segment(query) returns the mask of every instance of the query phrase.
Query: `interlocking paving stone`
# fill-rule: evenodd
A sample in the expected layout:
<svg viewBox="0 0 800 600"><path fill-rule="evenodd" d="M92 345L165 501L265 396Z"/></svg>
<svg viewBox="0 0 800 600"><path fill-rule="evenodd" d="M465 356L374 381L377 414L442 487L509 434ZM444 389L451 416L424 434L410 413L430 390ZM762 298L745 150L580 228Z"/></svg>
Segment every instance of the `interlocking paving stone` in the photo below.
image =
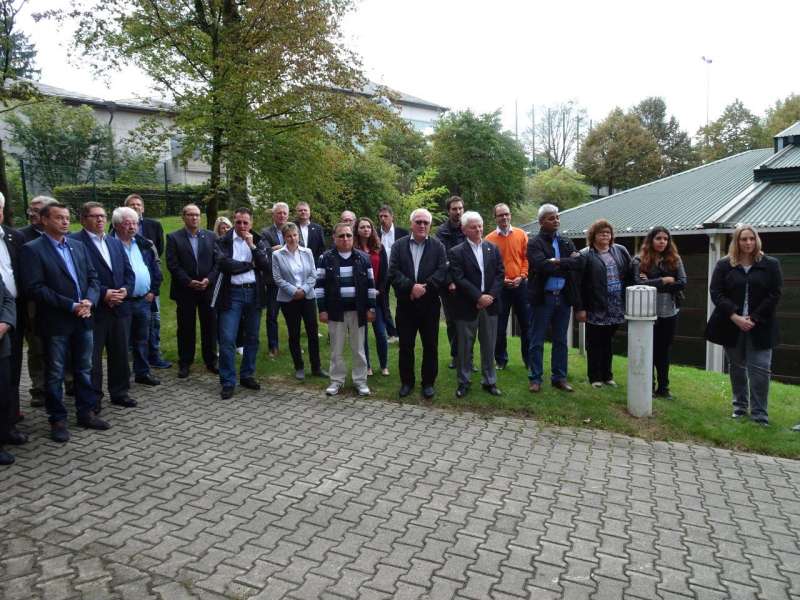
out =
<svg viewBox="0 0 800 600"><path fill-rule="evenodd" d="M613 599L800 598L800 462L679 443L649 442L601 431L545 428L528 419L483 416L342 396L331 400L306 388L271 384L265 393L239 392L232 401L219 401L217 381L203 374L181 382L167 371L159 388L133 387L140 407L129 411L108 405L103 411L114 427L103 433L72 428L73 440L64 446L49 441L42 411L26 406L23 428L33 434L30 444L16 449L18 464L0 471L0 598L7 600L98 598L102 600L281 599L457 598L470 600L530 598Z"/></svg>

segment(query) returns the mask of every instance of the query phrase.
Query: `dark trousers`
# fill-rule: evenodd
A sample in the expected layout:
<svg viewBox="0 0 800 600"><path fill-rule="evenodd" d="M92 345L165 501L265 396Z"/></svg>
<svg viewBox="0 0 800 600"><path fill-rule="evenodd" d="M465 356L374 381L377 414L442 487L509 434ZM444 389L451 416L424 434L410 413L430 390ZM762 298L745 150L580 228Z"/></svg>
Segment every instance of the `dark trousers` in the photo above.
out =
<svg viewBox="0 0 800 600"><path fill-rule="evenodd" d="M17 325L10 334L11 336L11 353L9 365L10 373L10 387L7 393L11 396L13 416L15 421L20 412L20 386L24 343L26 322L27 302L18 300L16 304L17 310Z"/></svg>
<svg viewBox="0 0 800 600"><path fill-rule="evenodd" d="M162 359L160 351L160 296L155 296L153 303L151 305L150 324L148 338L148 362L153 364L157 363Z"/></svg>
<svg viewBox="0 0 800 600"><path fill-rule="evenodd" d="M97 310L94 317L91 382L95 398L95 409L100 410L103 393L103 386L102 355L105 348L107 360L107 385L111 400L125 399L128 395L130 386L130 368L128 358L128 348L131 323L131 316L118 317L106 311Z"/></svg>
<svg viewBox="0 0 800 600"><path fill-rule="evenodd" d="M131 322L130 344L133 350L133 369L135 376L139 377L148 375L150 371L148 359L150 332L151 334L152 304L142 297L129 300L131 304L132 315Z"/></svg>
<svg viewBox="0 0 800 600"><path fill-rule="evenodd" d="M445 318L447 335L450 346L450 355L454 360L458 354L457 349L458 344L457 339L456 323L452 313L452 303L453 297L449 292L445 292L442 296L442 308Z"/></svg>
<svg viewBox="0 0 800 600"><path fill-rule="evenodd" d="M613 354L612 349L612 340L619 325L595 325L586 323L586 345L588 376L590 382L604 382L613 380L612 365Z"/></svg>
<svg viewBox="0 0 800 600"><path fill-rule="evenodd" d="M11 361L10 357L2 357L0 360L0 448L7 439L10 432L16 423L17 413L13 406L14 402L11 386Z"/></svg>
<svg viewBox="0 0 800 600"><path fill-rule="evenodd" d="M279 346L279 335L278 324L279 304L277 300L277 296L278 290L277 286L271 285L267 287L268 301L266 319L266 330L269 350L277 350Z"/></svg>
<svg viewBox="0 0 800 600"><path fill-rule="evenodd" d="M500 298L498 321L497 338L495 349L495 362L499 365L506 365L509 359L507 349L507 333L508 322L512 308L520 325L520 347L523 364L528 368L530 318L531 312L528 297L528 291L527 280L523 279L517 288L503 288Z"/></svg>
<svg viewBox="0 0 800 600"><path fill-rule="evenodd" d="M34 327L35 319L35 305L33 301L27 301L25 325L25 329L24 333L28 348L27 353L27 364L29 375L31 382L31 387L29 391L32 398L43 400L45 395L45 351L42 345L42 340L39 336Z"/></svg>
<svg viewBox="0 0 800 600"><path fill-rule="evenodd" d="M95 400L91 382L93 343L93 334L91 329L77 328L68 335L52 336L42 338L45 355L45 404L50 422L66 421L68 413L63 401L63 391L64 375L67 370L71 371L74 379L76 411L79 420L88 417L90 412L95 409Z"/></svg>
<svg viewBox="0 0 800 600"><path fill-rule="evenodd" d="M418 307L416 302L409 304L398 304L396 313L399 338L399 358L398 365L401 383L413 386L415 382L414 368L415 364L415 349L417 332L420 336L423 350L421 375L423 387L433 386L438 374L438 341L440 308L439 301Z"/></svg>
<svg viewBox="0 0 800 600"><path fill-rule="evenodd" d="M675 316L666 318L658 318L654 325L654 334L653 357L654 365L657 377L657 391L667 391L669 388L669 364L670 360L669 351L674 339L678 318L676 314Z"/></svg>
<svg viewBox="0 0 800 600"><path fill-rule="evenodd" d="M397 337L398 334L394 319L391 312L390 301L389 295L392 290L391 286L388 285L382 301L384 322L387 335L391 337Z"/></svg>
<svg viewBox="0 0 800 600"><path fill-rule="evenodd" d="M319 371L321 367L320 358L318 328L316 308L316 301L311 299L302 299L289 302L281 302L280 306L287 324L289 349L293 360L295 370L305 369L300 342L301 334L301 318L304 323L308 345L310 364L313 372Z"/></svg>
<svg viewBox="0 0 800 600"><path fill-rule="evenodd" d="M199 318L201 338L201 350L204 363L208 366L214 366L217 362L217 337L216 311L211 308L209 301L198 295L181 297L176 303L177 331L177 341L179 360L179 365L188 367L194 362L196 347L196 318Z"/></svg>

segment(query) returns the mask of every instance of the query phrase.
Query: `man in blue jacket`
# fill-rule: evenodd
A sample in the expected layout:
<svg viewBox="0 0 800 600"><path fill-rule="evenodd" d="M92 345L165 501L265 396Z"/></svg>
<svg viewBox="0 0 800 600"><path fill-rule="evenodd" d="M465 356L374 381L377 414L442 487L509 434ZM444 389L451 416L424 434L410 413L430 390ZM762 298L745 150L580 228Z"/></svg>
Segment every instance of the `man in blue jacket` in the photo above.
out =
<svg viewBox="0 0 800 600"><path fill-rule="evenodd" d="M102 355L105 348L107 357L107 384L112 404L127 407L135 407L137 402L129 397L130 379L130 369L128 359L128 349L131 320L131 304L125 300L133 294L135 282L134 273L122 244L119 240L106 234L106 212L102 205L96 202L88 202L81 207L82 231L68 236L84 244L97 274L100 287L99 302L94 308L92 383L96 399L96 412L100 413L103 388Z"/></svg>
<svg viewBox="0 0 800 600"><path fill-rule="evenodd" d="M75 392L77 421L80 426L93 429L109 429L109 424L94 414L95 398L91 383L91 372L93 345L92 310L99 300L99 281L85 246L81 243L66 237L71 222L68 207L59 203L52 203L41 208L40 217L43 228L43 235L23 247L21 264L25 265L23 279L26 295L34 300L36 307L36 328L44 343L45 353L45 404L51 426L51 436L54 441L64 443L70 438L66 423L67 410L63 402L63 384L67 358L71 353Z"/></svg>

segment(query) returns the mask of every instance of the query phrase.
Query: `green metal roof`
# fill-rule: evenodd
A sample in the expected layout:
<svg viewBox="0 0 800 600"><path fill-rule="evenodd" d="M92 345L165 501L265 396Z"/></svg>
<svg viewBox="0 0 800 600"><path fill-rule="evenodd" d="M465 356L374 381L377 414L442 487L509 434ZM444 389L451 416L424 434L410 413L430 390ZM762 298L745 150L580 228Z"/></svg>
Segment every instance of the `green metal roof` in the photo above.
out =
<svg viewBox="0 0 800 600"><path fill-rule="evenodd" d="M776 169L791 168L800 166L800 146L790 145L784 148L762 164L760 167L767 169Z"/></svg>
<svg viewBox="0 0 800 600"><path fill-rule="evenodd" d="M784 130L780 132L774 137L777 138L791 136L795 136L800 135L800 120Z"/></svg>
<svg viewBox="0 0 800 600"><path fill-rule="evenodd" d="M800 183L770 183L765 190L757 195L748 205L737 212L730 218L728 224L732 227L739 223L748 223L759 229L781 227L790 227L795 228L800 227Z"/></svg>
<svg viewBox="0 0 800 600"><path fill-rule="evenodd" d="M615 226L615 234L619 236L645 235L653 226L662 225L676 233L702 230L710 218L735 201L749 189L757 186L753 179L753 171L773 154L773 149L760 149L745 152L588 203L561 213L561 233L571 237L581 237L594 221L600 218L608 219ZM530 232L538 231L538 223L534 222L523 228Z"/></svg>

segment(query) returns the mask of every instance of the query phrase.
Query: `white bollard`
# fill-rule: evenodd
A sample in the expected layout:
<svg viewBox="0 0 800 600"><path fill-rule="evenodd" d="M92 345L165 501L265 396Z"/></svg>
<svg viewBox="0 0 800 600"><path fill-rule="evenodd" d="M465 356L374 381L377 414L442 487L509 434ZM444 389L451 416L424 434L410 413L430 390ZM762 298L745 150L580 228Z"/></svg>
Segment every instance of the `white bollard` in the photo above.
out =
<svg viewBox="0 0 800 600"><path fill-rule="evenodd" d="M653 326L656 319L656 288L649 286L631 286L626 289L626 318L628 322L628 369L627 396L628 412L635 417L646 417L652 415L653 351Z"/></svg>

